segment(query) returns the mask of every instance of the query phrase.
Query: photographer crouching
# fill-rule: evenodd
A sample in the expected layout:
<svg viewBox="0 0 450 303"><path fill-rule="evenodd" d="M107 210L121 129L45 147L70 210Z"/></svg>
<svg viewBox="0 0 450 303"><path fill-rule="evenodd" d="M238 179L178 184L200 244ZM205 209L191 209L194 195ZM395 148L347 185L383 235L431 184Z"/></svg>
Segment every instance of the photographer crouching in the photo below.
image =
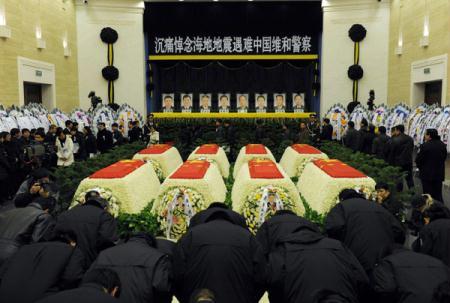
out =
<svg viewBox="0 0 450 303"><path fill-rule="evenodd" d="M51 179L51 174L46 168L40 168L33 171L30 175L21 185L19 189L14 198L14 203L16 207L26 207L36 199L39 198L47 198L52 197L57 200L59 195L57 187L55 183Z"/></svg>

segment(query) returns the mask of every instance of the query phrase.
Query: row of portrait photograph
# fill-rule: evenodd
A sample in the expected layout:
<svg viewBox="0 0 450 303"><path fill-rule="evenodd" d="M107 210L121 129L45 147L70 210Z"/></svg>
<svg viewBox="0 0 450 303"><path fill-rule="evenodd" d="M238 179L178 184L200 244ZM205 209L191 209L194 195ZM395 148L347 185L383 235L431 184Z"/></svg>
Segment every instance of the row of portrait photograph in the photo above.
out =
<svg viewBox="0 0 450 303"><path fill-rule="evenodd" d="M271 112L282 113L286 112L303 113L305 110L305 93L276 93L270 94L266 93L256 94L252 96L248 93L240 93L233 95L230 93L220 93L218 94L206 93L198 95L198 100L194 100L194 93L182 93L178 94L172 93L164 93L161 99L161 111L167 113L176 112L189 113L193 112L208 113L214 112L225 113L233 112L244 113L251 112L262 113ZM236 101L234 105L232 99L235 95ZM253 101L249 97L254 97Z"/></svg>

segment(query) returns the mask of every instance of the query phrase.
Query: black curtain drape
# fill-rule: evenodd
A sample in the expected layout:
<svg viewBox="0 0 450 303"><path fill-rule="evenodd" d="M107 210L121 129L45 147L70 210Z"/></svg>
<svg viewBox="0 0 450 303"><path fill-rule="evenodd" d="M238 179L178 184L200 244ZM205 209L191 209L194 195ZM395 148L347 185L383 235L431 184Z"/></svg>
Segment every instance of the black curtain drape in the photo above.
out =
<svg viewBox="0 0 450 303"><path fill-rule="evenodd" d="M212 92L213 110L217 109L217 93L231 93L231 111L236 110L236 93L249 93L249 110L254 111L255 93L268 93L268 111L273 110L273 93L286 93L287 112L292 110L292 93L305 93L305 102L307 111L310 107L309 101L311 100L314 65L314 61L203 61L192 61L186 62L174 61L152 63L152 68L154 75L155 88L152 108L157 111L161 111L161 96L165 93L175 93L175 110L180 110L180 93L194 93L194 110L199 109L199 94Z"/></svg>

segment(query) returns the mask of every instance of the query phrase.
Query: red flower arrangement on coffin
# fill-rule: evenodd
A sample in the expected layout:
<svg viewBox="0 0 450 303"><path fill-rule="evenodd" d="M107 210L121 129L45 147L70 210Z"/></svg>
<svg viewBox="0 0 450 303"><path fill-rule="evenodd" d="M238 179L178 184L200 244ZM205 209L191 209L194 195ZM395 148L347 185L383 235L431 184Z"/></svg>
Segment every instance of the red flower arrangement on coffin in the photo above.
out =
<svg viewBox="0 0 450 303"><path fill-rule="evenodd" d="M174 172L170 177L172 179L202 179L205 175L210 166L210 162L202 160L190 160L192 161L187 161Z"/></svg>
<svg viewBox="0 0 450 303"><path fill-rule="evenodd" d="M290 147L300 154L321 154L322 152L314 147L307 144L295 144Z"/></svg>
<svg viewBox="0 0 450 303"><path fill-rule="evenodd" d="M249 144L247 145L246 146L246 154L267 154L267 152L265 146L262 144Z"/></svg>
<svg viewBox="0 0 450 303"><path fill-rule="evenodd" d="M198 150L194 153L197 154L217 154L217 153L219 150L219 146L216 144L205 144L198 148Z"/></svg>
<svg viewBox="0 0 450 303"><path fill-rule="evenodd" d="M271 160L251 160L248 164L250 176L253 179L282 179L283 175L279 170L276 164Z"/></svg>
<svg viewBox="0 0 450 303"><path fill-rule="evenodd" d="M125 177L146 163L141 160L122 160L115 163L92 174L89 178L98 179L106 179L123 178Z"/></svg>
<svg viewBox="0 0 450 303"><path fill-rule="evenodd" d="M320 169L330 176L334 178L366 178L367 176L363 173L348 165L338 160L325 160L320 159L312 162Z"/></svg>
<svg viewBox="0 0 450 303"><path fill-rule="evenodd" d="M155 144L145 149L140 151L139 154L161 154L172 148L172 146L168 144Z"/></svg>

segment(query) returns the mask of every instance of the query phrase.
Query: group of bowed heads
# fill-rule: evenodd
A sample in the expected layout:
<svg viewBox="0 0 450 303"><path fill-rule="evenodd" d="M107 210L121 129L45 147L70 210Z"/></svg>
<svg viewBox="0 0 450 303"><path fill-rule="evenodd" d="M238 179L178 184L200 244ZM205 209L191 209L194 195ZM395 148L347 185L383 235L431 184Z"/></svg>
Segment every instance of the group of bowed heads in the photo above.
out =
<svg viewBox="0 0 450 303"><path fill-rule="evenodd" d="M112 303L116 302L131 303L172 302L174 296L181 302L258 303L267 291L270 302L281 303L370 303L374 302L421 303L450 303L450 211L442 204L425 195L416 196L411 202L419 235L412 250L405 245L407 235L404 225L382 204L367 200L353 189L345 189L339 195L340 202L326 216L323 228L288 210L281 210L262 224L255 236L248 230L245 218L222 203L213 203L209 208L194 215L185 234L176 242L139 231L124 238L119 237L116 220L106 210L108 203L95 192L87 193L85 203L60 214L53 225L47 222L47 217L53 206L48 199L39 197L27 206L0 213L0 302L17 303Z"/></svg>

